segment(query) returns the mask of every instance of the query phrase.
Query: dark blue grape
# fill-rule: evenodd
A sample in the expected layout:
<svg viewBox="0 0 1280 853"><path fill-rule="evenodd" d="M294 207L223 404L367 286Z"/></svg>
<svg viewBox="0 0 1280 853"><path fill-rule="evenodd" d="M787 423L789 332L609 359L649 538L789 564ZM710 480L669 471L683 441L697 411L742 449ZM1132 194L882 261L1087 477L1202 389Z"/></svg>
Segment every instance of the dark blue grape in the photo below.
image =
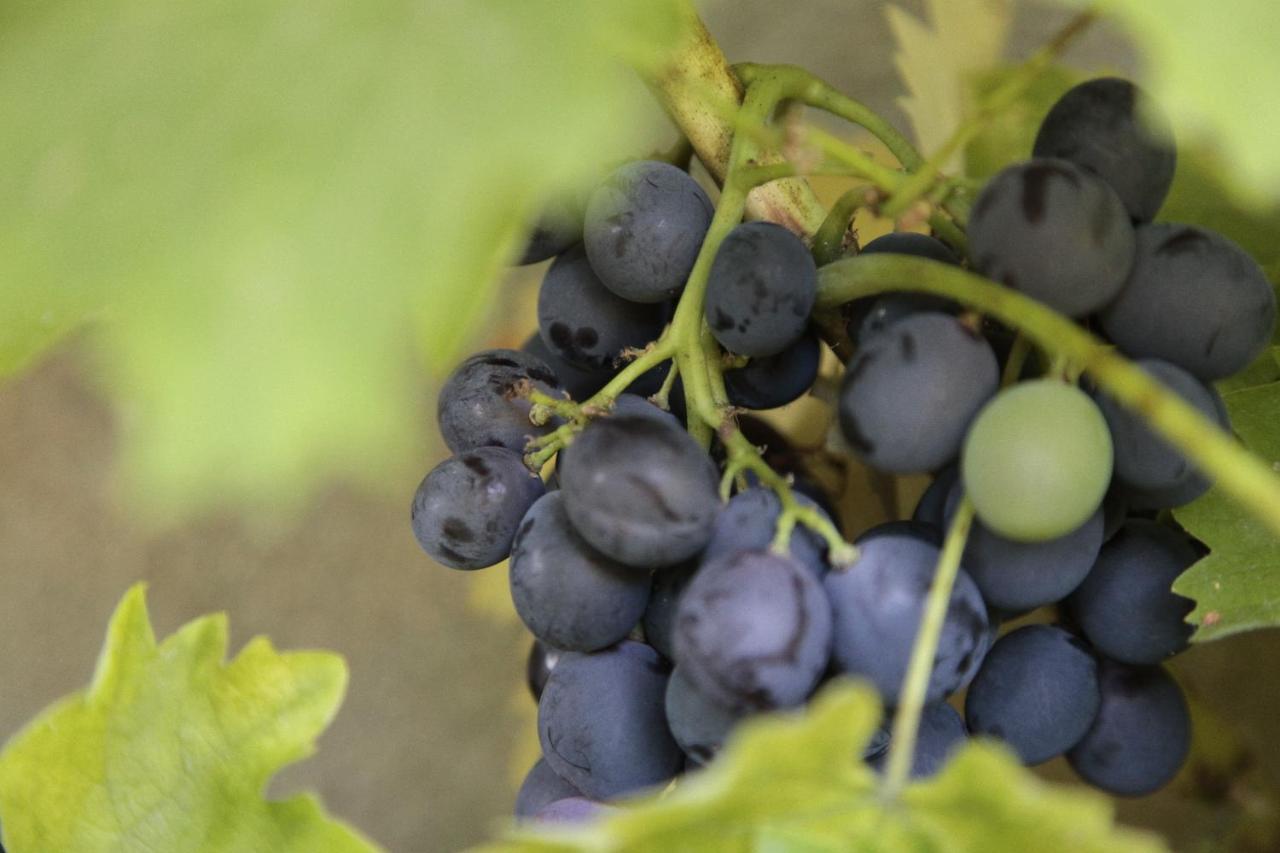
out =
<svg viewBox="0 0 1280 853"><path fill-rule="evenodd" d="M720 705L696 689L692 682L683 676L678 667L673 671L668 683L665 702L666 717L673 736L689 759L699 765L706 765L715 757L730 732L743 715Z"/></svg>
<svg viewBox="0 0 1280 853"><path fill-rule="evenodd" d="M916 538L940 548L943 542L944 534L942 529L932 524L911 519L913 520L898 520L886 522L873 526L857 536L854 541L854 545L860 545L874 538L882 536L908 536Z"/></svg>
<svg viewBox="0 0 1280 853"><path fill-rule="evenodd" d="M1175 776L1190 752L1191 720L1186 701L1177 683L1160 667L1132 667L1103 660L1100 665L1099 682L1102 703L1092 725L1067 756L1072 767L1086 782L1111 794L1122 796L1142 796L1160 789Z"/></svg>
<svg viewBox="0 0 1280 853"><path fill-rule="evenodd" d="M683 429L683 424L670 411L664 410L644 397L631 392L625 392L618 396L607 413L607 416L633 416L651 419L661 423ZM559 470L563 467L570 452L568 448L563 448L557 456L557 467L552 473L552 482L558 489L559 477Z"/></svg>
<svg viewBox="0 0 1280 853"><path fill-rule="evenodd" d="M731 552L702 565L680 598L674 630L675 660L691 684L710 699L736 712L791 707L802 703L818 683L827 666L831 647L831 607L815 574L795 560L769 552Z"/></svg>
<svg viewBox="0 0 1280 853"><path fill-rule="evenodd" d="M912 779L922 779L930 777L940 771L950 757L968 738L964 720L956 710L946 703L935 703L927 706L922 710L910 775ZM878 772L883 772L888 762L887 740L885 749L869 759L869 764Z"/></svg>
<svg viewBox="0 0 1280 853"><path fill-rule="evenodd" d="M705 304L706 319L714 336L726 348L736 353L756 358L776 355L799 340L804 333L816 298L816 269L812 257L802 241L788 230L774 223L752 222L736 226L721 244L710 271Z"/></svg>
<svg viewBox="0 0 1280 853"><path fill-rule="evenodd" d="M536 426L529 421L530 403L520 392L523 387L528 386L550 396L561 396L559 381L551 367L530 353L504 349L482 351L466 359L447 379L438 397L437 412L441 435L451 451L458 453L478 447L502 447L522 453L529 439L549 432L555 425Z"/></svg>
<svg viewBox="0 0 1280 853"><path fill-rule="evenodd" d="M960 479L959 464L950 464L938 472L920 498L912 514L912 519L930 524L941 530L946 526L946 510L949 496L955 483Z"/></svg>
<svg viewBox="0 0 1280 853"><path fill-rule="evenodd" d="M885 535L869 538L860 545L858 561L849 569L830 571L823 580L835 614L834 660L841 671L871 680L888 706L897 703L939 556L939 548L911 535ZM988 626L986 608L972 580L962 570L957 573L927 693L927 702L938 702L965 685L985 647Z"/></svg>
<svg viewBox="0 0 1280 853"><path fill-rule="evenodd" d="M538 315L539 332L545 344L565 360L590 368L606 368L613 365L626 349L643 347L658 337L664 323L664 306L629 302L606 288L597 277L581 247L561 255L550 267L539 290Z"/></svg>
<svg viewBox="0 0 1280 853"><path fill-rule="evenodd" d="M1019 542L999 535L975 519L972 525L962 560L963 565L990 606L1009 613L1020 613L1061 600L1075 590L1090 572L1102 546L1104 525L1103 511L1100 507L1084 524L1064 536L1037 542ZM948 519L962 497L962 488L956 485L948 502Z"/></svg>
<svg viewBox="0 0 1280 853"><path fill-rule="evenodd" d="M584 797L576 796L558 800L546 805L533 816L535 820L542 823L577 824L590 821L617 810L616 808Z"/></svg>
<svg viewBox="0 0 1280 853"><path fill-rule="evenodd" d="M1104 500L1102 507L1104 518L1103 543L1110 541L1121 528L1128 517L1130 505L1123 489L1118 487L1113 483Z"/></svg>
<svg viewBox="0 0 1280 853"><path fill-rule="evenodd" d="M926 312L903 319L884 332L863 342L845 371L838 403L841 431L854 452L873 468L896 473L927 472L941 467L956 457L970 423L985 403L997 392L999 377L995 356L986 341L953 317Z"/></svg>
<svg viewBox="0 0 1280 853"><path fill-rule="evenodd" d="M857 345L884 331L903 319L922 313L937 313L951 315L959 313L958 306L951 301L928 294L912 293L892 293L869 300L864 311L855 305L848 329L851 341Z"/></svg>
<svg viewBox="0 0 1280 853"><path fill-rule="evenodd" d="M582 539L573 528L564 509L562 491L545 494L530 509L521 522L511 550L509 578L511 594L517 614L536 637L554 647L568 651L595 651L624 639L639 622L648 601L650 584L649 573L630 568L602 555Z"/></svg>
<svg viewBox="0 0 1280 853"><path fill-rule="evenodd" d="M1194 602L1172 592L1171 587L1175 579L1202 555L1194 540L1179 531L1146 519L1130 519L1103 548L1091 572L1069 600L1070 611L1083 633L1101 653L1113 659L1130 664L1155 664L1185 648L1193 629L1184 619L1193 610Z"/></svg>
<svg viewBox="0 0 1280 853"><path fill-rule="evenodd" d="M633 393L623 393L617 397L610 412L610 416L632 416L646 418L650 418L677 428L683 428L683 426L670 411L661 408L644 397Z"/></svg>
<svg viewBox="0 0 1280 853"><path fill-rule="evenodd" d="M1113 489L1124 499L1130 513L1150 513L1154 511L1184 506L1204 494L1204 480L1198 476L1193 476L1183 480L1172 486L1164 489L1140 489L1118 482L1113 485Z"/></svg>
<svg viewBox="0 0 1280 853"><path fill-rule="evenodd" d="M1132 356L1156 358L1176 364L1202 380L1210 381L1230 376L1250 364L1270 342L1276 319L1275 292L1257 263L1240 247L1220 234L1196 227L1171 223L1159 223L1138 227L1134 266L1119 296L1101 314L1102 329L1124 351Z"/></svg>
<svg viewBox="0 0 1280 853"><path fill-rule="evenodd" d="M650 598L643 617L642 625L646 641L668 659L674 658L673 632L679 597L692 578L698 566L697 558L679 565L666 568L654 574Z"/></svg>
<svg viewBox="0 0 1280 853"><path fill-rule="evenodd" d="M1058 627L1032 624L1011 632L995 642L970 686L965 700L965 715L970 731L976 735L988 735L1006 742L1026 765L1037 765L1067 751L1084 736L1099 708L1098 671L1095 659L1080 640Z"/></svg>
<svg viewBox="0 0 1280 853"><path fill-rule="evenodd" d="M1126 210L1115 192L1096 176L1065 160L1036 159L1006 168L991 179L974 204L968 231L970 251L979 272L1075 318L1103 307L1118 295L1133 262L1134 234Z"/></svg>
<svg viewBox="0 0 1280 853"><path fill-rule="evenodd" d="M929 312L955 314L959 306L950 300L930 294L905 292L887 294L857 300L849 306L848 333L855 345L870 336L887 328L899 320L916 313ZM952 251L940 241L928 235L909 232L893 232L874 239L861 249L860 254L899 254L926 258L953 265L959 263Z"/></svg>
<svg viewBox="0 0 1280 853"><path fill-rule="evenodd" d="M554 772L589 798L608 799L669 781L680 771L685 760L666 725L664 706L668 670L656 652L644 644L626 641L606 650L590 654L566 653L551 674L539 703L538 728L543 755Z"/></svg>
<svg viewBox="0 0 1280 853"><path fill-rule="evenodd" d="M416 491L411 508L411 520L414 533L422 549L437 562L454 569L480 569L507 559L521 519L530 507L544 492L543 481L526 468L520 455L504 448L481 447L444 460L427 474Z"/></svg>
<svg viewBox="0 0 1280 853"><path fill-rule="evenodd" d="M579 791L555 773L545 759L539 758L527 774L517 793L514 812L517 818L530 818L547 805L555 801L570 797L581 796Z"/></svg>
<svg viewBox="0 0 1280 853"><path fill-rule="evenodd" d="M688 174L670 164L657 161L640 161L621 166L590 196L584 228L585 249L593 268L610 291L632 302L657 303L673 297L684 285L698 255L714 211L708 196Z"/></svg>
<svg viewBox="0 0 1280 853"><path fill-rule="evenodd" d="M599 551L627 565L650 569L674 564L693 556L707 544L719 506L718 475L710 458L683 429L651 417L615 416L594 420L577 436L561 464L560 480L569 518L582 537Z"/></svg>
<svg viewBox="0 0 1280 853"><path fill-rule="evenodd" d="M781 513L781 503L775 492L769 488L756 486L737 493L721 511L715 521L711 537L705 548L702 560L706 562L734 552L767 550L774 539L777 521ZM828 570L825 539L806 526L798 524L793 528L789 551L792 557L819 577ZM821 510L809 497L796 493L797 503Z"/></svg>
<svg viewBox="0 0 1280 853"><path fill-rule="evenodd" d="M535 638L531 644L529 653L526 663L526 683L535 702L539 699L547 679L557 663L562 652L558 649L552 647Z"/></svg>
<svg viewBox="0 0 1280 853"><path fill-rule="evenodd" d="M929 235L911 232L890 232L870 241L861 248L860 255L882 253L906 255L926 258L957 266L959 262L952 250L939 240Z"/></svg>
<svg viewBox="0 0 1280 853"><path fill-rule="evenodd" d="M560 386L573 400L581 402L589 398L606 385L615 373L611 368L586 368L563 359L542 341L540 333L534 332L523 344L522 351L539 358L548 365L559 381Z"/></svg>
<svg viewBox="0 0 1280 853"><path fill-rule="evenodd" d="M885 723L875 730L863 750L863 760L880 769L874 762L878 760L883 761L891 742L891 732L889 723Z"/></svg>
<svg viewBox="0 0 1280 853"><path fill-rule="evenodd" d="M1033 156L1059 158L1070 161L1099 176L1117 193L1132 218L1138 221L1150 221L1161 207L1172 183L1176 164L1176 152L1169 123L1155 108L1143 91L1127 80L1115 78L1099 78L1076 85L1056 102L1040 126L1034 145Z"/></svg>
<svg viewBox="0 0 1280 853"><path fill-rule="evenodd" d="M1098 393L1095 398L1111 432L1115 456L1114 475L1122 484L1150 494L1172 494L1174 490L1193 499L1209 489L1209 481L1192 466L1185 456L1152 431L1143 416L1122 405L1103 393ZM1211 420L1219 421L1219 412L1224 410L1217 392L1177 366L1154 358L1137 361L1138 366ZM1230 425L1224 420L1219 423L1225 428Z"/></svg>
<svg viewBox="0 0 1280 853"><path fill-rule="evenodd" d="M809 390L817 376L821 357L820 339L811 331L777 355L751 359L746 366L725 371L724 380L730 403L743 408L760 410L777 408L798 399Z"/></svg>

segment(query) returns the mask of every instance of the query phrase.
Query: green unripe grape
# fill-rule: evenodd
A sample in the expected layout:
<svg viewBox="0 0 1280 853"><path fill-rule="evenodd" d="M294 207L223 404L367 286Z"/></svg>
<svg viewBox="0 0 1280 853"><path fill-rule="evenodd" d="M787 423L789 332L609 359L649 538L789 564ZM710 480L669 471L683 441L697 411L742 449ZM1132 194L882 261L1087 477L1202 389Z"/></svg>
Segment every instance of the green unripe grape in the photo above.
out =
<svg viewBox="0 0 1280 853"><path fill-rule="evenodd" d="M1110 484L1113 460L1112 441L1104 417L1091 399L1077 388L1052 379L1020 383L998 394L977 416L966 439L961 462L964 487L982 524L1008 538L1021 541L1041 541L1063 536L1083 524L1098 508Z"/></svg>

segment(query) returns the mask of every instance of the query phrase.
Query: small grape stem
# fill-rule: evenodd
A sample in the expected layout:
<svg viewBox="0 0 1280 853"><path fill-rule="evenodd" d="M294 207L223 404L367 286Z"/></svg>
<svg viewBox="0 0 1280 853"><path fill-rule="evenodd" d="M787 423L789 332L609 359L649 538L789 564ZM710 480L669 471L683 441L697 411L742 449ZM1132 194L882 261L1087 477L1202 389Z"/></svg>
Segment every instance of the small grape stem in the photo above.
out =
<svg viewBox="0 0 1280 853"><path fill-rule="evenodd" d="M1000 383L1001 387L1006 387L1018 381L1030 351L1030 342L1024 334L1018 332L1015 337L1006 361L1001 377Z"/></svg>
<svg viewBox="0 0 1280 853"><path fill-rule="evenodd" d="M754 473L761 484L773 490L778 496L782 506L770 550L780 554L789 554L791 536L797 523L804 525L823 538L828 550L828 558L834 567L845 568L856 562L857 550L845 540L833 523L816 507L801 504L787 478L775 471L762 458L759 451L735 425L727 424L720 434L728 455L720 489L722 497L727 500L738 477L745 472Z"/></svg>
<svg viewBox="0 0 1280 853"><path fill-rule="evenodd" d="M882 213L891 219L901 216L911 205L929 193L940 177L942 166L967 145L991 120L1015 101L1045 72L1075 38L1087 29L1097 16L1096 11L1090 9L1076 16L1048 42L1016 69L1002 85L983 100L974 114L957 128L943 145L903 183L883 207Z"/></svg>
<svg viewBox="0 0 1280 853"><path fill-rule="evenodd" d="M899 695L897 708L892 726L889 751L882 789L883 796L889 800L896 799L908 782L915 752L919 724L932 674L934 660L949 606L951 595L974 516L973 507L967 497L961 500L953 517L938 560L933 580L924 605L921 624L914 643L906 677Z"/></svg>
<svg viewBox="0 0 1280 853"><path fill-rule="evenodd" d="M857 211L870 203L876 193L873 187L862 185L845 191L832 207L813 238L812 252L816 265L821 266L843 257L851 246L857 248L856 235L852 234L852 222Z"/></svg>
<svg viewBox="0 0 1280 853"><path fill-rule="evenodd" d="M530 421L536 425L544 425L552 416L559 416L563 418L578 418L581 413L581 407L569 399L560 397L554 397L531 387L526 390L525 395L533 405L530 415Z"/></svg>
<svg viewBox="0 0 1280 853"><path fill-rule="evenodd" d="M657 393L656 393L649 398L654 404L665 410L670 410L669 399L679 372L679 368L677 363L673 361Z"/></svg>
<svg viewBox="0 0 1280 853"><path fill-rule="evenodd" d="M575 436L585 425L592 413L607 411L620 394L647 371L671 359L676 351L669 327L659 340L652 343L633 360L623 367L603 388L581 403L553 397L532 388L525 393L534 405L529 416L532 422L539 423L539 410L552 411L567 421L549 433L533 438L526 449L525 463L531 470L538 471L561 449L569 445Z"/></svg>
<svg viewBox="0 0 1280 853"><path fill-rule="evenodd" d="M925 259L883 254L838 261L819 270L818 307L830 309L853 300L890 291L917 291L943 296L975 308L1022 333L1047 354L1065 359L1074 370L1090 374L1101 390L1137 414L1243 508L1280 535L1280 481L1269 465L1242 448L1233 438L1166 387L1072 321L1021 293L950 265Z"/></svg>

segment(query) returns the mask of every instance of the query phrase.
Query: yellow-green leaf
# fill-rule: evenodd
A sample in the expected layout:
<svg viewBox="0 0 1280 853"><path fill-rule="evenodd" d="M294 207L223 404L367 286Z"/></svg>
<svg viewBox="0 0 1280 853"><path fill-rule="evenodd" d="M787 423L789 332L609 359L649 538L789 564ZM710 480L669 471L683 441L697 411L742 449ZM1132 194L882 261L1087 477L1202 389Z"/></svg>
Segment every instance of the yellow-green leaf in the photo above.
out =
<svg viewBox="0 0 1280 853"><path fill-rule="evenodd" d="M635 152L637 133L656 112L628 65L657 61L680 32L674 0L286 0L269 3L229 0L200 3L49 0L6 4L0 15L0 122L8 129L0 160L0 376L19 369L62 334L93 317L100 370L122 417L124 473L151 510L234 499L297 504L318 483L340 477L375 484L419 441L421 388L444 370L500 296L494 287L542 195L585 176L621 151Z"/></svg>
<svg viewBox="0 0 1280 853"><path fill-rule="evenodd" d="M894 59L896 68L908 92L898 101L911 122L918 145L926 155L939 148L961 123L971 102L967 86L970 75L995 65L1002 57L1012 16L1009 0L925 0L923 20L894 5L886 6L885 13L896 44ZM948 163L945 167L953 169L958 163Z"/></svg>
<svg viewBox="0 0 1280 853"><path fill-rule="evenodd" d="M583 827L519 831L491 849L513 851L575 851L622 850L638 853L796 851L938 851L964 853L1033 849L1045 853L1147 853L1164 849L1158 838L1114 826L1112 803L1102 794L1041 783L1002 747L977 741L965 746L936 779L907 787L900 803L886 803L879 795L876 776L857 758L881 717L875 692L864 686L838 683L825 689L805 712L770 716L742 725L713 764L666 793L624 806L619 812Z"/></svg>
<svg viewBox="0 0 1280 853"><path fill-rule="evenodd" d="M54 704L16 735L0 755L0 806L6 849L24 851L165 851L169 853L268 853L368 853L376 848L347 826L326 815L317 800L308 794L273 803L262 798L268 781L280 768L306 757L340 705L347 681L344 661L335 654L316 652L278 653L264 637L251 641L234 660L226 663L227 623L222 614L198 618L158 645L146 609L143 585L129 590L114 614L91 686Z"/></svg>

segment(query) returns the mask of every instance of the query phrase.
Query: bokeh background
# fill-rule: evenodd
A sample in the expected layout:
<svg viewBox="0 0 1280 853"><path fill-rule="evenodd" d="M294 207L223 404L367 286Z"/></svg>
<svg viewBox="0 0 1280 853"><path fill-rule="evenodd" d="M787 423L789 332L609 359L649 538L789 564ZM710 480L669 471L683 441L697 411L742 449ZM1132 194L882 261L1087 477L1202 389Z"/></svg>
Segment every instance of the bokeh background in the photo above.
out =
<svg viewBox="0 0 1280 853"><path fill-rule="evenodd" d="M67 341L25 374L0 386L0 719L6 736L56 698L87 683L111 609L132 581L146 579L156 631L164 635L203 612L227 611L235 648L259 632L270 634L280 648L328 648L346 656L352 673L347 701L316 756L282 774L272 789L281 793L305 787L319 791L329 808L393 851L455 850L485 838L506 818L531 739L532 703L522 688L526 635L503 606L502 568L471 575L436 567L417 549L408 526L408 501L421 475L444 453L434 436L431 379L424 375L420 390L420 444L380 495L335 485L293 518L265 520L229 510L158 530L138 520L120 489L118 455L122 413L104 401L90 377L92 362L82 334ZM1173 665L1184 685L1219 718L1213 725L1225 763L1250 762L1253 776L1247 788L1203 764L1158 796L1119 804L1122 820L1159 829L1181 850L1216 850L1245 811L1264 816L1270 808L1255 792L1280 783L1280 686L1274 662L1280 658L1280 634L1261 632L1190 650ZM706 6L707 23L732 59L804 64L905 127L896 99L905 92L893 64L894 43L880 3L858 0L738 0ZM534 326L529 309L540 268L511 275L472 346L517 345ZM1118 34L1098 26L1068 51L1066 62L1084 71L1143 72ZM1060 7L1019 3L1007 58L1022 57L1061 25L1067 15ZM1044 772L1064 780L1071 775L1058 761ZM637 140L636 154L649 150L650 140ZM920 4L904 0L897 5L916 12Z"/></svg>

